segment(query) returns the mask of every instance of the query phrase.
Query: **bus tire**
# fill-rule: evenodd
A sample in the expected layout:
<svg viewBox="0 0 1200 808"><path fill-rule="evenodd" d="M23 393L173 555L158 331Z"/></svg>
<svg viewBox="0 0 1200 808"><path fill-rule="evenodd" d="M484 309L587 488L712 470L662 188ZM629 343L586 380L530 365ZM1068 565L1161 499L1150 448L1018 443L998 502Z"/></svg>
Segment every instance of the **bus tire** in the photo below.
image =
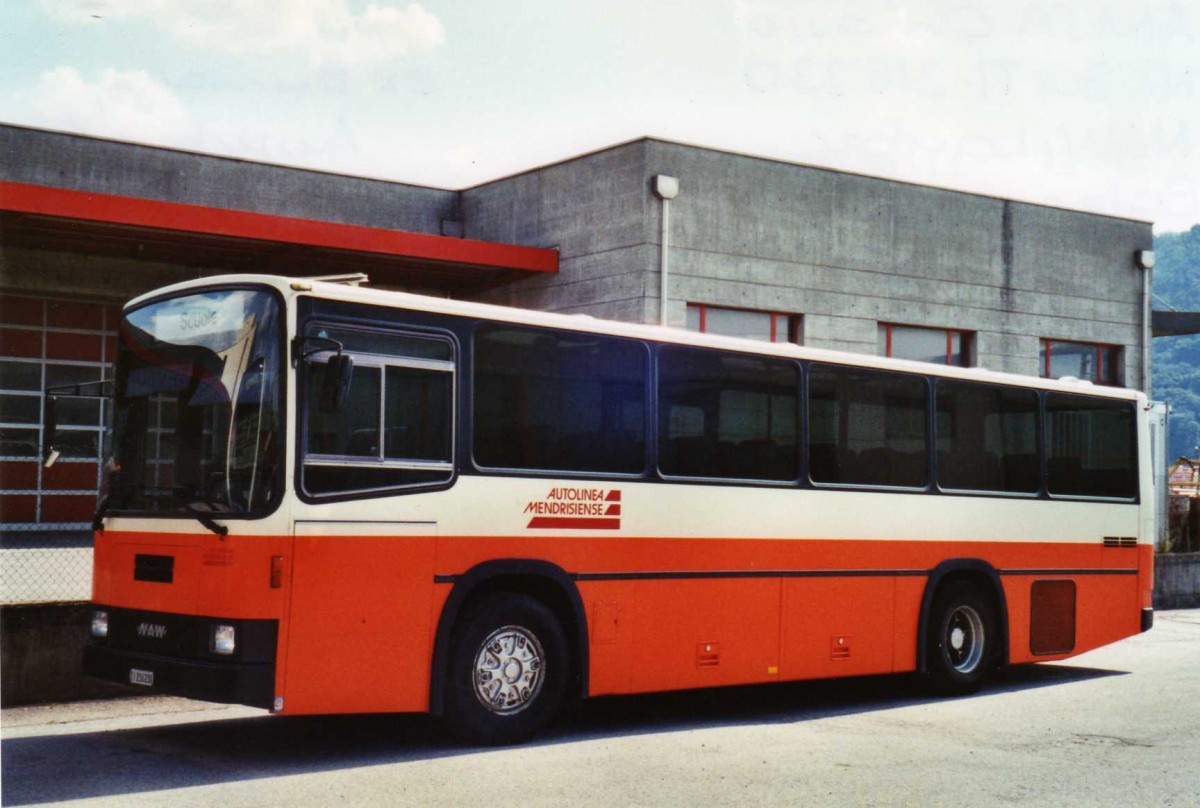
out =
<svg viewBox="0 0 1200 808"><path fill-rule="evenodd" d="M967 581L958 580L949 582L938 590L930 610L926 654L926 669L931 690L940 695L964 695L976 692L982 684L992 664L999 637L994 612L990 602L977 586Z"/></svg>
<svg viewBox="0 0 1200 808"><path fill-rule="evenodd" d="M492 745L516 743L527 739L549 724L561 710L569 677L569 659L564 631L554 613L542 602L528 595L502 592L486 595L476 602L453 631L446 689L445 717L452 733L462 741Z"/></svg>

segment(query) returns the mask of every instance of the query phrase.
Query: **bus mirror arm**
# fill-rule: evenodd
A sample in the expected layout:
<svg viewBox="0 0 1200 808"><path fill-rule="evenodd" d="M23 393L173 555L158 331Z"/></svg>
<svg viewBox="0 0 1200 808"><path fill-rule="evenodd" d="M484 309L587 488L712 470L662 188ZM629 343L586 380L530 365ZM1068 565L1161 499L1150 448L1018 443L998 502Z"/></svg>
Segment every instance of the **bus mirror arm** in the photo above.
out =
<svg viewBox="0 0 1200 808"><path fill-rule="evenodd" d="M335 339L310 335L295 336L292 342L292 350L293 366L315 354L332 351L340 356L343 351L343 344Z"/></svg>
<svg viewBox="0 0 1200 808"><path fill-rule="evenodd" d="M327 337L308 335L300 335L292 339L292 356L294 365L316 354L334 352L327 361L325 374L321 385L319 407L322 412L339 412L344 404L350 390L353 368L353 361L351 357L343 353L344 346L341 342Z"/></svg>

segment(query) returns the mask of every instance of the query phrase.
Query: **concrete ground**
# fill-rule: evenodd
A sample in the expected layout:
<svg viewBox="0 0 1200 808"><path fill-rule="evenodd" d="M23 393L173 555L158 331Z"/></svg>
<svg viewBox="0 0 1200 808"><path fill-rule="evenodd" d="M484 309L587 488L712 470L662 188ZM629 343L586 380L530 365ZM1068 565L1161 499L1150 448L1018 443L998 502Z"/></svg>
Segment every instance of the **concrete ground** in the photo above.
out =
<svg viewBox="0 0 1200 808"><path fill-rule="evenodd" d="M282 718L245 708L217 707L170 698L144 698L4 710L0 720L4 805L80 800L84 805L255 805L402 804L470 806L838 804L863 805L1200 805L1200 610L1160 612L1153 631L1063 663L1029 666L1005 672L976 697L938 701L915 694L903 676L594 700L575 717L531 745L502 749L459 748L438 738L431 720L414 716Z"/></svg>

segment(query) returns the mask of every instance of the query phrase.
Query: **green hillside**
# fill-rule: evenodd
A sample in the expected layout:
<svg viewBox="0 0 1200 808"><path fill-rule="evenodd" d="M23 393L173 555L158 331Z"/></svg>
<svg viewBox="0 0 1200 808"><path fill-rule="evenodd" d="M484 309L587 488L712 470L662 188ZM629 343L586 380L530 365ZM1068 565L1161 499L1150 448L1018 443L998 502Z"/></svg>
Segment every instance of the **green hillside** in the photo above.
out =
<svg viewBox="0 0 1200 808"><path fill-rule="evenodd" d="M1180 456L1200 457L1200 335L1156 338L1153 342L1152 398L1168 402L1172 409L1169 427L1168 461L1172 462ZM1172 308L1182 311L1200 311L1200 225L1195 225L1188 232L1165 234L1154 238L1156 265L1153 272L1154 309Z"/></svg>

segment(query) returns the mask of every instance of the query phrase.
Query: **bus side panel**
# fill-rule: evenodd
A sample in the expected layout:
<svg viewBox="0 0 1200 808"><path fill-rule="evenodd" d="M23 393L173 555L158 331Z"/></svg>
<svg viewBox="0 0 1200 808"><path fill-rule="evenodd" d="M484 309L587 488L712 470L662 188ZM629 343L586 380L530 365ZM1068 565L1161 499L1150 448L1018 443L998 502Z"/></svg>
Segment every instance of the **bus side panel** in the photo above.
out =
<svg viewBox="0 0 1200 808"><path fill-rule="evenodd" d="M1091 650L1138 633L1140 629L1138 575L1031 576L1009 575L1002 578L1009 611L1009 661L1013 664L1059 660ZM1067 581L1073 581L1075 588L1075 640L1073 648L1066 653L1036 654L1031 649L1032 620L1039 618L1032 613L1032 586L1039 581Z"/></svg>
<svg viewBox="0 0 1200 808"><path fill-rule="evenodd" d="M784 621L782 662L780 672L781 679L808 679L890 672L893 667L895 577L806 577L783 579Z"/></svg>
<svg viewBox="0 0 1200 808"><path fill-rule="evenodd" d="M291 604L287 628L287 678L284 691L286 713L414 712L427 710L432 634L429 628L429 610L434 598L433 570L434 544L433 536L341 535L297 535L294 541Z"/></svg>
<svg viewBox="0 0 1200 808"><path fill-rule="evenodd" d="M1137 575L1122 575L1118 576L1084 576L1077 580L1077 613L1080 617L1077 626L1076 646L1075 653L1081 653L1139 633L1141 617Z"/></svg>
<svg viewBox="0 0 1200 808"><path fill-rule="evenodd" d="M919 651L917 644L921 605L928 579L923 576L908 576L895 578L896 587L893 629L893 673L916 671Z"/></svg>
<svg viewBox="0 0 1200 808"><path fill-rule="evenodd" d="M781 583L778 578L726 578L697 580L637 580L633 619L635 642L632 657L632 692L641 692L697 688L777 680L779 660Z"/></svg>
<svg viewBox="0 0 1200 808"><path fill-rule="evenodd" d="M1026 576L1002 576L1001 580L1008 611L1008 663L1015 664L1025 662L1046 660L1046 657L1032 656L1030 649L1030 610L1031 582L1036 579Z"/></svg>
<svg viewBox="0 0 1200 808"><path fill-rule="evenodd" d="M589 633L589 696L630 693L633 666L631 658L634 641L632 621L635 604L635 581L607 581L603 582L581 582L578 588L586 610Z"/></svg>

